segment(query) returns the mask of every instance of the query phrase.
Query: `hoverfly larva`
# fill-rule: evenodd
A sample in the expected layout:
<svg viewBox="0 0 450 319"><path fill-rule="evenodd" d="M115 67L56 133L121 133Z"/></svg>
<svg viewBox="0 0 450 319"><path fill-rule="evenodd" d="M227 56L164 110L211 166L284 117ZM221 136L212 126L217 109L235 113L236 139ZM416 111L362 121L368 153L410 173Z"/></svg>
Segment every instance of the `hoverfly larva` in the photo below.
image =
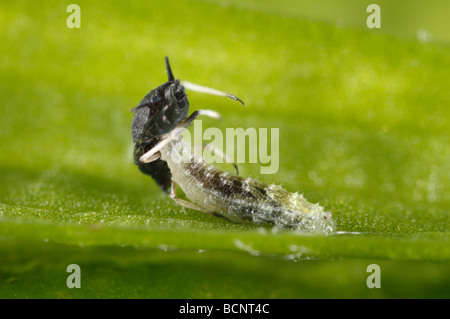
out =
<svg viewBox="0 0 450 319"><path fill-rule="evenodd" d="M249 221L258 224L271 224L279 227L308 232L333 232L334 225L331 214L317 204L312 204L297 193L291 193L276 185L267 185L258 180L242 177L236 174L221 170L205 161L200 155L190 151L191 146L182 139L181 134L198 116L203 115L218 118L219 113L209 110L196 110L188 117L189 103L185 92L185 88L201 92L229 97L242 103L236 96L212 89L185 82L181 84L179 80L174 78L167 57L165 57L168 81L147 94L135 109L132 124L132 134L135 145L134 150L134 161L142 172L152 176L163 191L169 194L173 199L184 207L223 217L234 222ZM178 184L189 201L178 198L175 191ZM187 158L179 159L187 154Z"/></svg>

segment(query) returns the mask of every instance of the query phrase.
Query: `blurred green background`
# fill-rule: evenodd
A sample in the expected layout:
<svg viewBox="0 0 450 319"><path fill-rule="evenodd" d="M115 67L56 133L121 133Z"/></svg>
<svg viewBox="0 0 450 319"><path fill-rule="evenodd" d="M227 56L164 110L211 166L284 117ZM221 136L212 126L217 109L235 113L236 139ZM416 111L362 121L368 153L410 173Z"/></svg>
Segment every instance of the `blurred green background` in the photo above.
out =
<svg viewBox="0 0 450 319"><path fill-rule="evenodd" d="M68 3L57 1L3 1L0 5L1 76L0 165L0 298L431 298L450 298L450 241L449 230L450 144L449 128L450 6L449 1L377 1L381 8L381 29L368 29L366 25L368 1L253 1L76 1L81 9L81 29L69 29L66 25ZM202 127L280 127L280 169L276 175L259 175L259 165L240 164L241 174L281 185L332 211L339 233L328 236L274 232L270 228L236 224L177 206L132 164L131 109L149 91L167 80L163 58L169 55L174 73L177 78L234 93L246 102L245 108L230 100L190 92L191 111L203 107L220 111L223 121L205 119ZM66 266L75 263L82 267L82 289L68 289ZM367 289L367 265L375 263L381 267L381 289Z"/></svg>

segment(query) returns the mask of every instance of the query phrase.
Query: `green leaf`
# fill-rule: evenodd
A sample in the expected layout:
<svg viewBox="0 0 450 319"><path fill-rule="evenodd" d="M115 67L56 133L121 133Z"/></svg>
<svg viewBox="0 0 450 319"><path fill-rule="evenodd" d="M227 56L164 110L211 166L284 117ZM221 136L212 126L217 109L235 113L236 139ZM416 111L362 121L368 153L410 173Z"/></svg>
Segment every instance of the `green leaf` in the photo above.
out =
<svg viewBox="0 0 450 319"><path fill-rule="evenodd" d="M448 72L450 53L448 45L397 37L363 28L356 30L304 19L295 11L266 9L277 7L269 1L259 7L251 2L154 1L150 3L110 1L99 5L78 0L81 11L81 29L68 29L66 5L48 0L45 4L28 1L2 3L0 38L4 49L0 60L2 113L0 128L0 298L62 298L266 298L341 297L348 298L449 297L450 263L449 207L450 159ZM166 81L164 59L169 56L175 77L233 93L246 102L245 108L230 100L189 92L191 110L210 108L222 113L223 121L205 119L202 127L280 128L279 173L261 176L259 164L240 164L240 174L283 185L290 192L300 191L310 202L318 202L334 215L337 233L326 236L277 231L268 226L237 224L178 206L132 163L131 110L149 90ZM69 289L66 285L68 264L81 265L82 289ZM380 264L382 289L368 289L366 284L368 264Z"/></svg>

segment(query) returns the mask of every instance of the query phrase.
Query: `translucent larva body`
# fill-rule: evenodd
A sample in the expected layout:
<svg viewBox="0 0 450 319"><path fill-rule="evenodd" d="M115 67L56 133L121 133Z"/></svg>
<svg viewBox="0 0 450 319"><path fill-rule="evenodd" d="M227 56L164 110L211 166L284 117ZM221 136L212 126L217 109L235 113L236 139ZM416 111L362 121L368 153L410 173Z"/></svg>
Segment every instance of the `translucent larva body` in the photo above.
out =
<svg viewBox="0 0 450 319"><path fill-rule="evenodd" d="M267 185L257 180L222 171L210 164L206 163L202 157L191 151L191 145L187 145L180 135L200 114L218 118L218 113L210 110L197 110L188 116L189 104L184 86L200 92L228 97L243 104L241 100L233 95L187 82L182 85L179 80L174 78L167 56L166 67L168 75L168 81L148 93L133 110L132 135L135 145L133 154L135 163L143 173L151 176L164 192L168 193L175 201L184 207L223 217L233 222L251 222L257 224L268 224L304 232L315 232L328 233L334 231L334 224L331 214L318 205L309 202L297 193L290 193L277 185ZM189 201L178 198L176 192L176 185L180 186Z"/></svg>
<svg viewBox="0 0 450 319"><path fill-rule="evenodd" d="M321 206L309 202L297 193L291 193L279 186L273 185L267 185L260 181L249 178L245 178L229 172L220 170L216 167L206 162L198 155L190 151L190 145L185 144L181 137L170 143L161 150L161 159L166 161L172 174L172 180L179 185L190 201L207 211L216 213L232 221L239 222L250 222L258 224L271 224L283 228L293 229L304 232L317 232L328 233L334 231L334 224L330 212L325 212Z"/></svg>

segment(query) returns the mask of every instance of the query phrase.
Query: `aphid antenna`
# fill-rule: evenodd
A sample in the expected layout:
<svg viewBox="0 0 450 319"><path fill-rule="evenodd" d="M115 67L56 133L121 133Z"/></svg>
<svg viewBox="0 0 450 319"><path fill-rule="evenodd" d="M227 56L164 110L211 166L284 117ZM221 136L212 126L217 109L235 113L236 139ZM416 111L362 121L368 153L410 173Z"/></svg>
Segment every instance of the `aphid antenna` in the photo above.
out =
<svg viewBox="0 0 450 319"><path fill-rule="evenodd" d="M168 57L166 55L165 59L166 69L168 76L168 80L171 82L175 81L175 78L171 69ZM134 112L138 109L151 105L151 103L146 103L137 106L131 109L130 108L130 112Z"/></svg>
<svg viewBox="0 0 450 319"><path fill-rule="evenodd" d="M172 82L173 81L175 81L175 78L172 72L169 61L168 57L166 55L165 59L166 69L168 76L168 80Z"/></svg>
<svg viewBox="0 0 450 319"><path fill-rule="evenodd" d="M187 89L192 91L214 95L220 96L227 97L239 102L244 106L244 102L234 95L224 92L212 88L206 87L186 81L183 81L181 84Z"/></svg>

